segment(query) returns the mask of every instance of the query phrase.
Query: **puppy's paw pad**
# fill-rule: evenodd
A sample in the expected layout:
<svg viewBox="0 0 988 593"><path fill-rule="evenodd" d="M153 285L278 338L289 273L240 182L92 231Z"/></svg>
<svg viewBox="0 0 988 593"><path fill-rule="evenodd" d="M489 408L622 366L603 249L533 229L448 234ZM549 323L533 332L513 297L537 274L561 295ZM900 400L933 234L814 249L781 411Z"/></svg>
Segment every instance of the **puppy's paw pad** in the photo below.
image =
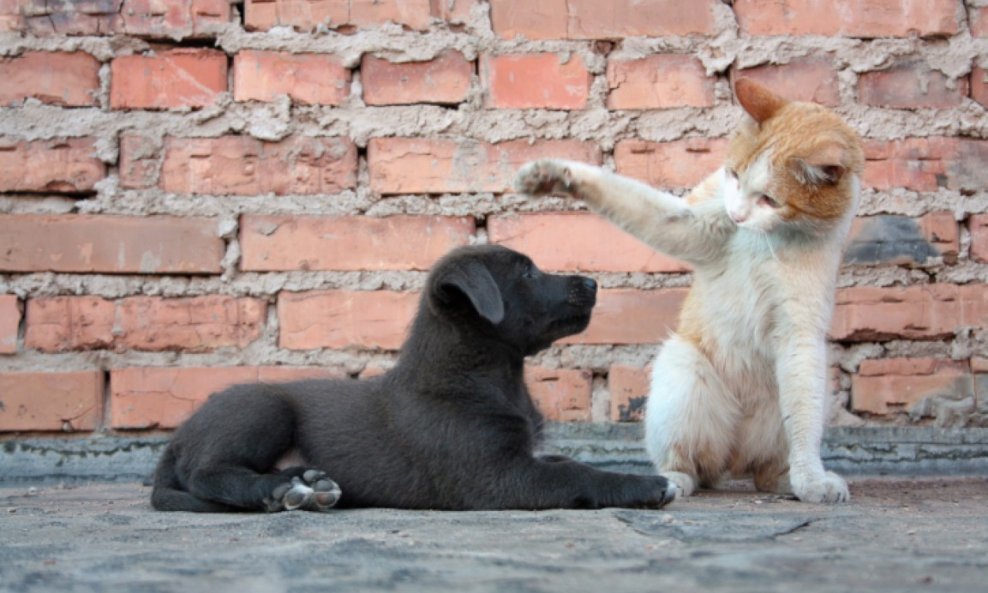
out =
<svg viewBox="0 0 988 593"><path fill-rule="evenodd" d="M820 475L801 480L794 484L794 493L801 501L815 503L836 503L845 502L850 499L849 489L844 479L831 471Z"/></svg>
<svg viewBox="0 0 988 593"><path fill-rule="evenodd" d="M340 487L332 480L328 476L326 472L315 469L309 469L303 473L300 483L304 483L309 489L309 497L300 505L307 510L316 511L325 511L333 507L339 500L342 493Z"/></svg>
<svg viewBox="0 0 988 593"><path fill-rule="evenodd" d="M296 477L293 480L290 488L283 495L282 500L285 510L295 510L305 507L312 501L314 494L314 490L300 479Z"/></svg>
<svg viewBox="0 0 988 593"><path fill-rule="evenodd" d="M540 160L524 165L518 172L514 183L516 191L531 195L544 195L559 192L566 192L572 187L572 173L568 167L558 161L548 160Z"/></svg>
<svg viewBox="0 0 988 593"><path fill-rule="evenodd" d="M314 492L309 510L325 511L333 507L339 500L342 494L341 490L337 484L331 480L327 479L321 479L313 487Z"/></svg>
<svg viewBox="0 0 988 593"><path fill-rule="evenodd" d="M296 477L290 481L280 484L273 489L270 496L262 500L268 512L276 512L288 510L295 510L310 502L313 495L313 489L306 485L300 478Z"/></svg>

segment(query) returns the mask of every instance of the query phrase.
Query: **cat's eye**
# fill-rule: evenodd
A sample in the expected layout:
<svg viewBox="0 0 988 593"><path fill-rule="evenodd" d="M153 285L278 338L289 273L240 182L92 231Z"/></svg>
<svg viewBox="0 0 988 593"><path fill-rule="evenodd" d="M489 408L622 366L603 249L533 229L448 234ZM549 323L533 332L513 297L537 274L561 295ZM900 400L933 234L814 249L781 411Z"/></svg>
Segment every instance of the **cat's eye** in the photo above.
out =
<svg viewBox="0 0 988 593"><path fill-rule="evenodd" d="M769 196L765 194L759 194L757 201L759 205L767 206L774 209L777 209L781 207L781 203Z"/></svg>
<svg viewBox="0 0 988 593"><path fill-rule="evenodd" d="M730 168L729 167L726 171L730 178L737 180L738 178L737 172Z"/></svg>

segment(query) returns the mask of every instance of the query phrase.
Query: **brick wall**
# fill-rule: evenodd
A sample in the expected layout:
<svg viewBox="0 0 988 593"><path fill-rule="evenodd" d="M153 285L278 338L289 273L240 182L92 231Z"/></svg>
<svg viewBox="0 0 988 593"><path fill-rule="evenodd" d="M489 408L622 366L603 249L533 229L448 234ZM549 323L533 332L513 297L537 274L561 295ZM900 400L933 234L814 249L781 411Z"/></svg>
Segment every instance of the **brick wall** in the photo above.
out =
<svg viewBox="0 0 988 593"><path fill-rule="evenodd" d="M838 110L867 138L863 204L840 281L832 339L832 424L988 424L988 0L621 1L569 0L178 0L14 0L0 3L0 429L7 433L153 430L174 428L211 392L235 381L378 374L393 362L429 265L454 245L494 241L526 251L546 269L589 273L601 283L600 302L590 329L530 361L528 380L548 417L566 422L639 420L650 359L675 320L691 276L681 263L653 252L572 202L551 198L532 200L510 193L510 180L520 163L542 156L560 156L604 165L679 193L717 167L739 116L729 85L738 76L751 76L794 98L821 102Z"/></svg>

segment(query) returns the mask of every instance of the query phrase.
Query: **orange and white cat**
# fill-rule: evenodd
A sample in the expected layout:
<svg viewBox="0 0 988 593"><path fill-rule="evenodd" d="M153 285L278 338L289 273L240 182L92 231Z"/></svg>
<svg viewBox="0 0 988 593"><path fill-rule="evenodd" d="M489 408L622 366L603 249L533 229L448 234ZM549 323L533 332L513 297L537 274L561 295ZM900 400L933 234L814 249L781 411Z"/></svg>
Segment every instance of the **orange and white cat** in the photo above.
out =
<svg viewBox="0 0 988 593"><path fill-rule="evenodd" d="M826 338L832 315L836 281L844 244L857 206L863 155L858 135L832 112L817 104L789 101L744 78L735 84L736 97L748 116L730 141L725 163L683 199L597 167L569 161L544 160L526 164L517 174L516 189L531 194L564 194L581 199L628 232L662 252L689 262L694 270L694 282L682 310L678 330L662 346L654 363L645 419L646 449L659 471L678 486L684 497L698 486L713 487L726 475L752 475L759 491L792 492L802 501L837 502L850 498L845 480L824 468L820 455L828 377Z"/></svg>

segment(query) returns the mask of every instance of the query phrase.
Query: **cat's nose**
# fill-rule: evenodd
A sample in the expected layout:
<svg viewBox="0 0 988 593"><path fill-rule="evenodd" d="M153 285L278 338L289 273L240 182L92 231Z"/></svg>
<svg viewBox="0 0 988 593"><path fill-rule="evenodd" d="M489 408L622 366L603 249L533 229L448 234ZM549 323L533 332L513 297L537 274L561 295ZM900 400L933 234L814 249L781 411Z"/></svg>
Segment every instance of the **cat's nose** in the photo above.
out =
<svg viewBox="0 0 988 593"><path fill-rule="evenodd" d="M739 213L734 211L728 210L728 214L732 221L736 223L736 224L740 224L746 221L749 216L745 213Z"/></svg>

